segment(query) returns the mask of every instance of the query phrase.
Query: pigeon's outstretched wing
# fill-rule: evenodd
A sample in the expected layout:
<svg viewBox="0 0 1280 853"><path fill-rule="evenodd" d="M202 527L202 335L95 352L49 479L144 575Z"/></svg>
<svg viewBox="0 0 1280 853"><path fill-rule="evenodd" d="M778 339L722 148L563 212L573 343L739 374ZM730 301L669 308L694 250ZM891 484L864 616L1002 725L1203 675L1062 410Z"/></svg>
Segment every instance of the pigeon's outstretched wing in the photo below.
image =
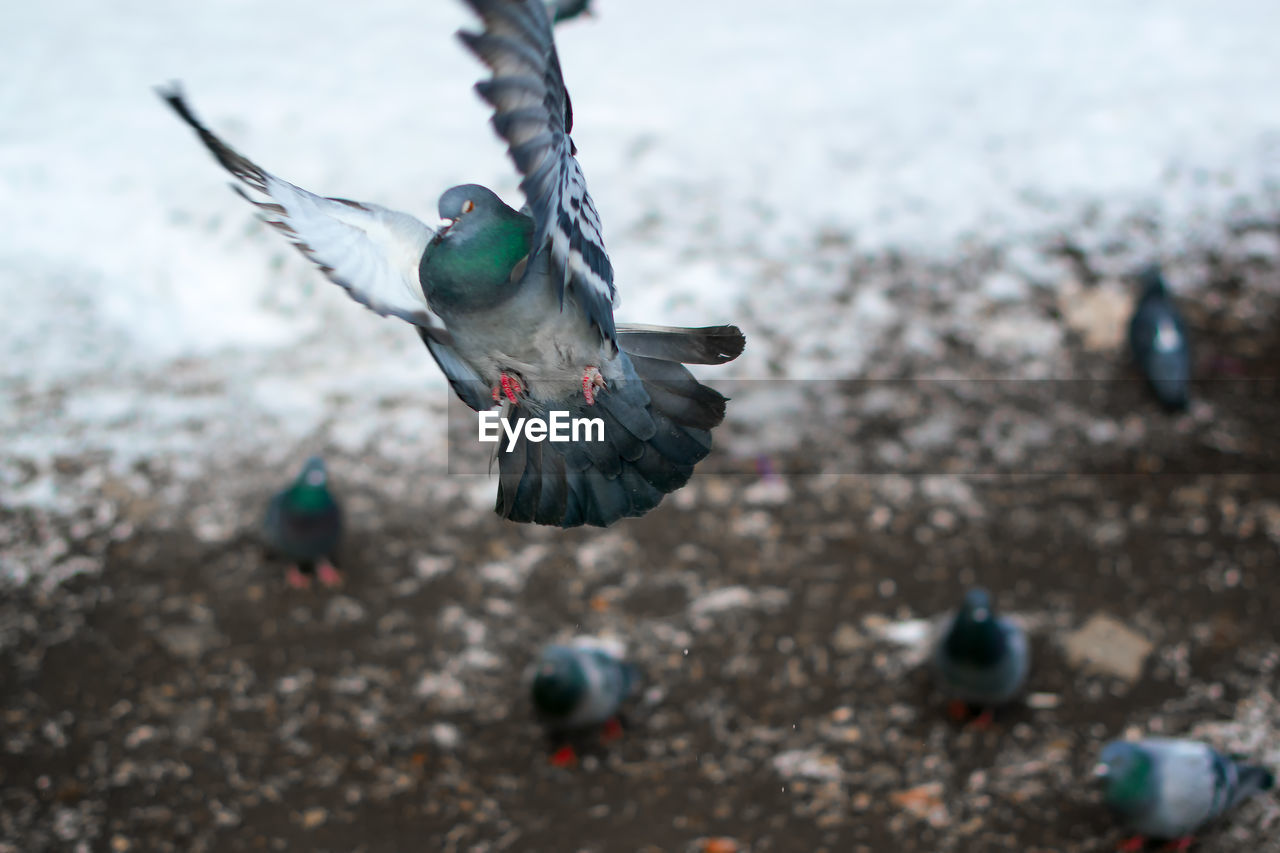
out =
<svg viewBox="0 0 1280 853"><path fill-rule="evenodd" d="M345 289L352 298L383 316L396 316L415 325L431 337L446 342L450 339L440 318L430 310L418 278L419 261L435 232L414 217L371 204L318 196L273 176L231 148L196 118L177 84L156 91L197 134L220 164L240 181L232 189L263 211L263 220L280 231L332 281ZM248 194L246 187L268 197L261 201Z"/></svg>
<svg viewBox="0 0 1280 853"><path fill-rule="evenodd" d="M521 186L535 224L534 252L550 251L554 275L560 281L562 302L567 288L605 341L618 344L612 310L616 294L611 264L605 251L599 217L587 189L569 134L572 128L572 108L564 84L544 0L465 0L484 22L483 33L459 32L460 40L493 71L491 79L476 84L477 92L494 107L493 127L508 144L510 155L522 177Z"/></svg>

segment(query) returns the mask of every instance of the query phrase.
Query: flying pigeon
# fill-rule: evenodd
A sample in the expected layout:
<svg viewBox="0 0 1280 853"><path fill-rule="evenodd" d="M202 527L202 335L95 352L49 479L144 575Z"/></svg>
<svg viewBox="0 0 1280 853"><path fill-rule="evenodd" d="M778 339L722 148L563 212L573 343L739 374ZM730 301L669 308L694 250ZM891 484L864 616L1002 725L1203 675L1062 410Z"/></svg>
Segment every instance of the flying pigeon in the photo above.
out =
<svg viewBox="0 0 1280 853"><path fill-rule="evenodd" d="M943 692L953 700L950 709L952 716L958 719L967 719L975 708L982 712L973 724L983 728L991 723L993 709L1012 700L1024 686L1030 665L1030 652L1026 633L1021 627L997 614L986 591L980 587L968 591L961 606L949 622L936 647L934 655L935 670Z"/></svg>
<svg viewBox="0 0 1280 853"><path fill-rule="evenodd" d="M1129 325L1129 342L1134 360L1163 406L1170 411L1180 411L1187 407L1191 364L1191 359L1186 326L1168 292L1163 275L1158 267L1152 266L1142 271L1138 277L1141 293Z"/></svg>
<svg viewBox="0 0 1280 853"><path fill-rule="evenodd" d="M1105 800L1109 808L1126 829L1137 834L1121 847L1130 851L1141 850L1147 837L1174 841L1177 849L1190 847L1193 834L1206 822L1234 807L1253 794L1274 787L1274 774L1263 767L1244 764L1217 751L1205 743L1185 739L1153 738L1136 741L1113 741L1104 747L1094 774L1105 781Z"/></svg>
<svg viewBox="0 0 1280 853"><path fill-rule="evenodd" d="M302 589L309 588L311 575L315 575L323 586L332 587L342 584L342 577L330 560L341 538L342 528L341 507L329 489L327 470L320 456L312 456L305 464L291 485L273 496L269 502L263 523L264 538L272 551L292 561L285 578L291 587Z"/></svg>
<svg viewBox="0 0 1280 853"><path fill-rule="evenodd" d="M639 686L640 676L635 666L621 659L599 643L588 638L581 638L572 645L550 645L544 648L533 667L529 678L531 699L537 717L554 741L583 730L600 729L605 739L620 735L619 708ZM552 756L553 763L564 765L574 761L572 746L565 745Z"/></svg>
<svg viewBox="0 0 1280 853"><path fill-rule="evenodd" d="M548 11L552 16L554 25L582 15L590 16L594 14L591 6L592 0L546 0Z"/></svg>
<svg viewBox="0 0 1280 853"><path fill-rule="evenodd" d="M459 32L459 39L494 72L475 89L495 110L492 122L519 172L526 206L518 212L481 185L451 187L439 198L438 213L449 223L435 233L414 217L368 203L317 196L268 173L232 149L197 119L177 86L159 93L239 183L233 187L352 298L378 313L411 322L460 399L477 412L501 403L503 418L549 421L548 413L565 412L565 419L601 419L604 433L587 429L581 441L530 441L528 429L500 445L496 513L514 521L571 527L585 524L604 527L621 518L643 515L690 479L695 464L711 451L711 430L724 420L726 397L696 381L684 364L723 364L739 356L746 342L737 326L685 328L614 325L614 274L601 237L601 224L570 140L572 113L543 0L465 0L484 22L482 32Z"/></svg>

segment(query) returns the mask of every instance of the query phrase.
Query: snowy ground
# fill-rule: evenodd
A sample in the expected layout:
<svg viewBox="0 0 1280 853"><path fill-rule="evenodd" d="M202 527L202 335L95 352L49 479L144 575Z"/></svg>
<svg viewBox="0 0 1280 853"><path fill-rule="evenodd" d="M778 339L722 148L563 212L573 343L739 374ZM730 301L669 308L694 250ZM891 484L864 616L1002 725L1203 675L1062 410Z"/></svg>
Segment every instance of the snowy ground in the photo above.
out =
<svg viewBox="0 0 1280 853"><path fill-rule="evenodd" d="M1165 255L1216 240L1227 221L1273 215L1280 203L1280 63L1270 45L1280 11L1270 3L1078 3L1049 14L1017 3L736 3L731 6L656 2L606 5L597 19L561 28L560 48L577 115L576 137L618 274L624 319L686 323L738 320L752 333L785 336L788 348L752 347L736 369L740 376L848 376L864 368L869 338L901 319L874 280L861 286L849 316L833 329L825 303L848 282L829 252L924 251L946 260L973 244L1006 250L1040 284L1058 284L1036 251L1061 232L1080 240L1114 238L1117 223L1143 221L1142 255ZM227 382L226 411L269 408L296 385L298 433L324 419L307 401L322 393L396 394L442 384L407 332L349 305L223 188L225 176L152 94L152 86L180 78L203 117L265 166L315 191L384 203L432 221L438 192L464 180L486 183L516 201L515 177L471 88L481 69L451 35L468 18L460 3L367 4L357 16L343 4L213 2L178 11L64 1L5 9L0 38L7 73L0 75L0 187L10 212L0 247L0 312L9 319L0 359L5 397L91 383L111 397L90 408L135 410L129 388L174 375L174 359L207 359L202 369ZM65 432L89 413L63 411L51 431ZM328 357L348 368L307 370ZM12 406L6 408L4 438L13 440Z"/></svg>
<svg viewBox="0 0 1280 853"><path fill-rule="evenodd" d="M599 16L558 32L580 152L622 290L621 320L696 324L736 321L749 335L744 357L707 375L784 383L739 385L715 455L690 486L649 518L602 533L533 532L492 518L493 481L445 475L445 385L411 331L360 309L314 272L225 188L225 176L150 89L180 78L202 117L265 167L316 192L373 201L432 220L439 191L458 182L483 182L518 203L515 177L471 88L481 70L451 35L468 21L461 4L207 3L183 11L67 0L0 10L0 317L0 651L11 756L0 770L0 836L35 850L114 839L216 846L234 838L348 849L371 820L396 816L376 851L454 824L495 849L559 849L518 780L528 731L504 726L519 654L576 623L628 638L648 667L673 683L665 712L572 801L642 828L660 815L651 843L670 850L713 829L759 849L787 850L774 816L814 844L893 843L904 849L1000 849L1001 837L1083 851L1107 829L1077 797L1055 822L1053 792L1081 768L1059 766L1064 742L1083 752L1131 727L1206 728L1223 742L1277 757L1275 601L1264 594L1277 551L1275 385L1212 383L1188 416L1166 421L1124 388L910 382L858 388L797 379L1112 379L1125 376L1119 338L1131 299L1124 274L1161 258L1198 334L1198 372L1208 380L1275 377L1280 276L1280 60L1273 46L1280 8L1266 2L1075 3L1052 12L1013 2L599 3ZM1014 742L978 755L892 685L909 663L873 630L930 616L949 604L972 572L1034 614L1049 649L1099 610L1120 616L1156 643L1144 681L1123 689L1050 653L1036 689L1067 697L1066 710L1017 719ZM360 580L334 600L289 602L250 541L261 498L313 450L332 458L358 524L346 558ZM1021 472L1182 471L1186 479L1049 478L1035 487L920 474ZM270 807L301 775L350 774L345 800ZM498 799L415 812L396 797L445 792L462 780ZM1209 850L1276 835L1277 809L1268 801ZM908 472L912 477L753 479L760 454L784 472ZM1052 602L1025 584L1053 542ZM1076 598L1067 560L1105 578L1091 597ZM1170 564L1185 595L1212 594L1203 613L1160 585ZM150 807L170 773L201 786ZM723 802L689 805L684 791L727 783ZM593 813L572 820L575 843L602 839ZM725 668L688 669L683 644ZM646 571L623 571L610 552L631 555ZM284 639L255 647L261 622ZM216 807L183 813L213 789ZM225 770L247 748L252 769ZM645 785L666 767L671 787Z"/></svg>

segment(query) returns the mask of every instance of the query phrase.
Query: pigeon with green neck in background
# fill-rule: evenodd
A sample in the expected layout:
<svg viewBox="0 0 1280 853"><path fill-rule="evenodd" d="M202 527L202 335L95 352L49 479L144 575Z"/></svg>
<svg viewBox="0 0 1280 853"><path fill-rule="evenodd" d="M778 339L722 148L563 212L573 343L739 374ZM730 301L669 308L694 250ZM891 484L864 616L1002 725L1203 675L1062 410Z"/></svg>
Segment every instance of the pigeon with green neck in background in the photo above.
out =
<svg viewBox="0 0 1280 853"><path fill-rule="evenodd" d="M292 484L272 497L268 505L263 524L263 533L268 546L274 553L292 561L285 578L291 587L302 589L308 588L313 574L326 588L342 584L342 577L331 561L342 535L342 514L340 505L330 490L326 467L320 456L312 456L305 464Z"/></svg>
<svg viewBox="0 0 1280 853"><path fill-rule="evenodd" d="M934 663L939 683L944 693L953 700L950 709L952 717L965 720L976 709L982 713L974 722L978 727L989 726L994 709L1011 701L1023 689L1030 666L1030 651L1026 633L1019 625L997 614L985 589L975 588L967 593L961 606L948 623L935 649Z"/></svg>
<svg viewBox="0 0 1280 853"><path fill-rule="evenodd" d="M1104 747L1093 774L1105 782L1104 801L1121 824L1136 836L1123 844L1122 849L1132 851L1141 850L1147 837L1171 841L1177 849L1189 848L1193 836L1205 823L1229 810L1257 792L1271 789L1276 781L1273 773L1263 767L1241 763L1204 743L1187 739L1151 738L1137 741L1113 741Z"/></svg>
<svg viewBox="0 0 1280 853"><path fill-rule="evenodd" d="M1140 295L1130 322L1129 341L1133 359L1161 403L1168 411L1180 411L1188 406L1191 366L1191 357L1186 325L1171 297L1159 267L1151 265L1139 274Z"/></svg>
<svg viewBox="0 0 1280 853"><path fill-rule="evenodd" d="M370 309L412 323L459 398L477 412L502 404L502 418L548 423L553 412L564 421L599 420L604 436L594 427L566 441L535 441L526 429L499 446L496 512L510 520L562 526L607 526L620 518L641 516L690 479L695 465L711 451L711 430L724 420L726 397L696 381L684 364L724 364L741 354L746 340L735 326L680 328L615 324L613 269L605 250L600 221L570 140L573 118L544 0L465 0L483 22L482 32L460 32L461 42L493 70L475 89L494 109L493 123L520 175L525 208L514 210L487 188L471 184L450 188L439 198L438 213L448 223L436 233L414 217L371 204L318 196L271 175L232 149L197 119L177 86L159 93L240 184L234 187L336 284Z"/></svg>
<svg viewBox="0 0 1280 853"><path fill-rule="evenodd" d="M640 681L638 669L592 638L580 638L570 645L552 644L543 649L529 676L530 693L535 714L554 742L585 730L599 729L605 739L616 737L621 731L619 712L622 705L637 689ZM565 745L552 756L553 763L564 765L574 760L572 747Z"/></svg>

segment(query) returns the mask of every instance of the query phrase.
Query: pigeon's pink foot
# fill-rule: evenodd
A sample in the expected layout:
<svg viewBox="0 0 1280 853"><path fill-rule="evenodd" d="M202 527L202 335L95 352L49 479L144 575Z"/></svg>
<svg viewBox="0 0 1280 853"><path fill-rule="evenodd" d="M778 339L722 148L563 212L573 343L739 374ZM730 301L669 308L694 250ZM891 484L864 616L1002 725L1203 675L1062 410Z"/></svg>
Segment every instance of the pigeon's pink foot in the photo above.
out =
<svg viewBox="0 0 1280 853"><path fill-rule="evenodd" d="M993 726L994 720L994 712L989 709L984 709L978 716L968 723L968 727L977 732L983 732L988 730Z"/></svg>
<svg viewBox="0 0 1280 853"><path fill-rule="evenodd" d="M1171 841L1165 845L1164 850L1169 851L1185 851L1190 849L1194 842L1194 837L1188 836Z"/></svg>
<svg viewBox="0 0 1280 853"><path fill-rule="evenodd" d="M327 588L333 588L342 586L344 579L342 574L327 560L321 560L316 567L316 575L321 585Z"/></svg>
<svg viewBox="0 0 1280 853"><path fill-rule="evenodd" d="M623 728L620 721L617 717L612 717L604 723L601 729L600 736L601 743L608 743L616 740L622 737L623 733Z"/></svg>
<svg viewBox="0 0 1280 853"><path fill-rule="evenodd" d="M500 384L492 390L492 397L495 402L499 402L504 394L512 403L518 403L517 396L523 391L523 387L518 379L504 372L500 374Z"/></svg>
<svg viewBox="0 0 1280 853"><path fill-rule="evenodd" d="M606 387L605 379L596 366L588 365L584 371L582 382L583 394L588 405L594 405L595 399L595 389Z"/></svg>
<svg viewBox="0 0 1280 853"><path fill-rule="evenodd" d="M954 721L958 723L962 723L969 719L970 715L969 707L967 703L961 700L954 700L949 703L947 707L948 716Z"/></svg>
<svg viewBox="0 0 1280 853"><path fill-rule="evenodd" d="M1135 836L1124 840L1118 845L1117 849L1123 853L1138 853L1144 848L1146 840L1143 836Z"/></svg>
<svg viewBox="0 0 1280 853"><path fill-rule="evenodd" d="M302 590L308 590L311 586L311 580L309 576L304 573L295 565L291 565L287 570L285 579L287 584L293 589Z"/></svg>
<svg viewBox="0 0 1280 853"><path fill-rule="evenodd" d="M567 745L558 749L550 756L549 761L553 766L560 767L569 767L575 764L577 760L576 753L572 746Z"/></svg>

